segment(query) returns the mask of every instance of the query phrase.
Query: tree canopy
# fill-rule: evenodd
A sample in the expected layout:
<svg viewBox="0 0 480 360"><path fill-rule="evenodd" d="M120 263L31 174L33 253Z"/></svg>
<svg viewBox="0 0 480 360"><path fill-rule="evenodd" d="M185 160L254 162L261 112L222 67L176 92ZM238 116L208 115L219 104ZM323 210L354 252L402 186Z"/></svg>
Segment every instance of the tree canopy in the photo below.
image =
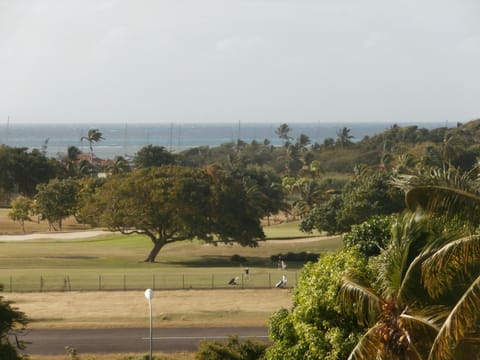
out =
<svg viewBox="0 0 480 360"><path fill-rule="evenodd" d="M233 177L226 173L213 169L196 169L177 166L165 166L139 169L129 174L109 177L92 198L84 203L85 207L82 212L89 222L103 225L114 231L119 231L124 234L142 234L148 236L153 244L153 248L145 261L154 262L158 253L165 245L173 242L197 238L206 241L236 242L243 245L256 246L256 241L265 238L259 220L265 212L253 203L241 180Z"/></svg>

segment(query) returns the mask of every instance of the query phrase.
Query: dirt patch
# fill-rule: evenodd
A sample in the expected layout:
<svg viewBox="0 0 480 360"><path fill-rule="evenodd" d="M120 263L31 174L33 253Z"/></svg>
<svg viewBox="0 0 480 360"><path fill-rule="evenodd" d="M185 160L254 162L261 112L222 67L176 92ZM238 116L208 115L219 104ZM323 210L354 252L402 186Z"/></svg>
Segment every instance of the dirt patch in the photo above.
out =
<svg viewBox="0 0 480 360"><path fill-rule="evenodd" d="M98 257L90 256L48 256L47 259L78 259L83 260L94 259L98 259Z"/></svg>
<svg viewBox="0 0 480 360"><path fill-rule="evenodd" d="M23 235L0 235L0 242L21 241L37 240L46 239L72 240L95 237L103 235L113 234L111 232L99 230L95 230L93 231L85 231L65 232L61 232L35 233Z"/></svg>

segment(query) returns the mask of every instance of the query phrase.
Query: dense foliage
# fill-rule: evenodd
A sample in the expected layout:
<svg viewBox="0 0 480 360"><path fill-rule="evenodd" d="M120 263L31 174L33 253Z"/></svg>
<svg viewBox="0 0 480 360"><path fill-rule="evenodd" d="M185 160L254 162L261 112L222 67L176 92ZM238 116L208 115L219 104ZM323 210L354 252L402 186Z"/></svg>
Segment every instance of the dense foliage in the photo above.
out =
<svg viewBox="0 0 480 360"><path fill-rule="evenodd" d="M267 359L315 359L336 360L345 359L354 346L363 331L363 327L358 324L354 316L344 313L337 302L337 294L340 288L343 274L346 269L354 269L359 272L366 273L367 260L356 249L352 248L323 256L315 263L309 263L302 269L297 286L294 291L293 307L290 311L285 309L279 311L270 318L269 325L269 332L273 345L267 351Z"/></svg>
<svg viewBox="0 0 480 360"><path fill-rule="evenodd" d="M357 246L360 251L367 257L378 255L382 249L384 249L388 243L391 234L392 216L377 216L377 215L370 218L361 224L353 225L350 231L342 235L342 239L345 246L348 247Z"/></svg>
<svg viewBox="0 0 480 360"><path fill-rule="evenodd" d="M397 189L392 186L390 182L390 175L383 172L368 172L358 176L347 182L340 193L335 193L328 197L325 201L316 203L308 213L303 217L300 227L305 231L310 231L314 230L323 231L330 233L337 233L349 231L352 225L359 224L376 215L390 214L401 211L404 206L404 201L403 194Z"/></svg>
<svg viewBox="0 0 480 360"><path fill-rule="evenodd" d="M83 201L82 217L94 225L101 225L124 234L143 234L150 238L154 246L145 261L153 262L161 249L168 243L196 238L208 241L236 242L243 245L256 246L256 241L265 238L259 220L269 213L279 211L269 194L259 183L251 184L247 178L235 176L218 168L196 169L177 166L164 166L162 167L142 168L128 174L109 177L94 193L86 192L92 196Z"/></svg>
<svg viewBox="0 0 480 360"><path fill-rule="evenodd" d="M58 224L58 230L62 231L62 220L70 216L74 215L77 207L77 194L79 190L79 185L76 181L69 179L64 180L54 179L45 184L39 184L37 190L38 191L34 199L35 201L33 208L33 210L36 214L40 215L43 220L47 220L50 226L55 229L55 224Z"/></svg>
<svg viewBox="0 0 480 360"><path fill-rule="evenodd" d="M198 351L195 355L195 360L260 360L265 359L265 351L268 346L266 343L255 341L249 339L242 341L236 336L230 336L226 342L214 341L207 341L205 340L200 342Z"/></svg>

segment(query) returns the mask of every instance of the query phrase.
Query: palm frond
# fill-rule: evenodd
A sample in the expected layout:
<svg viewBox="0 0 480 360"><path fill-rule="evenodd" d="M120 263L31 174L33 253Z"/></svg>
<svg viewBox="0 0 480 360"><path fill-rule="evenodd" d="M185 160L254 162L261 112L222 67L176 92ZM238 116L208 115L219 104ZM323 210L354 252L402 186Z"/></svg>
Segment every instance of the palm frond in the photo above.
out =
<svg viewBox="0 0 480 360"><path fill-rule="evenodd" d="M426 186L420 186L410 189L405 195L406 205L410 210L414 211L419 209L451 220L460 219L467 222L473 226L477 226L480 222L480 196L475 192L464 189L457 188L449 186L428 185Z"/></svg>
<svg viewBox="0 0 480 360"><path fill-rule="evenodd" d="M407 308L400 316L405 327L412 332L416 332L418 331L438 334L445 320L450 315L450 310L448 307L440 305L436 305L434 306L430 306L412 309Z"/></svg>
<svg viewBox="0 0 480 360"><path fill-rule="evenodd" d="M369 329L363 336L349 355L348 360L378 360L383 359L381 352L383 345L379 337L378 333L380 329L381 325L377 325Z"/></svg>
<svg viewBox="0 0 480 360"><path fill-rule="evenodd" d="M402 279L397 295L398 301L402 304L408 304L414 301L423 300L424 297L428 296L422 286L422 265L424 261L430 257L433 252L423 252L416 257L413 261L411 261L405 274Z"/></svg>
<svg viewBox="0 0 480 360"><path fill-rule="evenodd" d="M348 309L348 308L352 309L360 322L364 324L371 324L375 323L377 315L379 314L381 306L385 301L375 292L375 290L360 277L353 274L345 274L343 277L342 285L337 296L340 303L344 308Z"/></svg>
<svg viewBox="0 0 480 360"><path fill-rule="evenodd" d="M449 242L429 256L427 260L422 263L422 280L424 285L431 296L436 297L440 296L446 291L451 289L454 280L467 274L470 266L478 266L480 263L480 235L470 235Z"/></svg>
<svg viewBox="0 0 480 360"><path fill-rule="evenodd" d="M418 214L414 213L401 215L392 226L391 231L391 240L388 246L376 259L372 259L372 266L376 269L377 277L376 286L382 293L383 298L395 297L401 302L406 303L408 298L416 298L418 294L418 289L421 282L421 278L419 266L421 259L417 259L419 251L429 240L430 234L425 231L422 226L422 222L417 219Z"/></svg>
<svg viewBox="0 0 480 360"><path fill-rule="evenodd" d="M474 333L478 333L476 328L480 319L480 315L478 310L480 307L480 275L472 284L460 299L450 313L440 330L432 346L428 359L431 360L449 360L453 358L453 352L455 348L463 339L467 334Z"/></svg>

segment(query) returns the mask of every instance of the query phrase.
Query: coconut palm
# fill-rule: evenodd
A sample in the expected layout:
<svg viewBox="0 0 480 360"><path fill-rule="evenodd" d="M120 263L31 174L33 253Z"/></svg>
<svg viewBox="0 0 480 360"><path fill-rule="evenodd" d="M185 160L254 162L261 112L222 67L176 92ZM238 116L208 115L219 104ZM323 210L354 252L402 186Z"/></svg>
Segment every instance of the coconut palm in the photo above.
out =
<svg viewBox="0 0 480 360"><path fill-rule="evenodd" d="M295 183L294 188L299 197L294 203L293 205L298 212L299 215L302 216L307 214L313 209L314 205L320 202L325 199L325 193L320 187L316 181L309 179L303 178L299 178Z"/></svg>
<svg viewBox="0 0 480 360"><path fill-rule="evenodd" d="M275 130L275 134L277 134L280 139L284 140L286 144L290 142L289 141L293 139L289 134L289 133L291 130L288 125L289 124L283 123Z"/></svg>
<svg viewBox="0 0 480 360"><path fill-rule="evenodd" d="M426 359L444 320L448 317L448 308L433 300L429 293L422 287L421 266L424 260L431 254L420 251L432 240L432 233L425 231L422 223L416 220L416 213L399 219L392 228L391 241L378 257L372 260L372 268L377 277L375 281L369 283L365 280L363 275L353 274L346 274L339 295L339 301L347 309L353 309L359 320L365 324L369 329L360 340L348 358L354 360L365 359L405 360L410 359L418 360Z"/></svg>
<svg viewBox="0 0 480 360"><path fill-rule="evenodd" d="M430 351L429 359L462 359L467 357L477 359L480 352L480 315L478 310L480 306L480 237L476 231L480 223L480 195L479 166L466 173L460 173L454 169L435 171L431 173L429 177L417 177L411 176L398 178L396 183L406 191L407 207L428 213L445 223L450 227L459 229L462 235L450 241L441 243L434 242L423 251L431 254L422 265L422 274L423 282L430 295L434 298L444 298L453 291L456 295L450 309L450 312L439 331Z"/></svg>
<svg viewBox="0 0 480 360"><path fill-rule="evenodd" d="M343 127L336 132L337 136L336 144L339 144L342 148L350 146L352 143L351 139L355 138L354 137L354 136L350 134L351 129L347 128L348 127Z"/></svg>
<svg viewBox="0 0 480 360"><path fill-rule="evenodd" d="M89 142L89 146L91 157L91 161L93 161L94 154L93 151L93 143L96 143L102 140L104 140L103 134L97 129L89 129L86 137L82 136L80 140L83 142L83 140L87 140Z"/></svg>
<svg viewBox="0 0 480 360"><path fill-rule="evenodd" d="M120 156L116 156L109 164L106 169L110 174L114 175L128 172L131 170L130 166L128 162L124 157Z"/></svg>

